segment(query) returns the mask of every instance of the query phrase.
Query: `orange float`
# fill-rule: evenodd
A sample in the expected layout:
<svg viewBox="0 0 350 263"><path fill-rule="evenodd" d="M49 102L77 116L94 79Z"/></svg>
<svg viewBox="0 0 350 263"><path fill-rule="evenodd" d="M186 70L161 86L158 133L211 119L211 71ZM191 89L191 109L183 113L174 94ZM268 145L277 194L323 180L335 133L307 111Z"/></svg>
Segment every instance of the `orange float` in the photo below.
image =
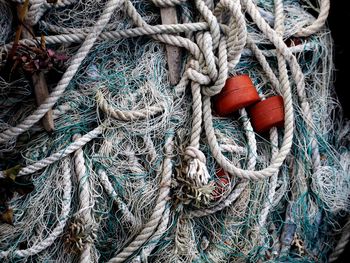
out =
<svg viewBox="0 0 350 263"><path fill-rule="evenodd" d="M214 200L217 200L221 198L225 192L227 187L229 183L229 179L227 174L221 167L216 173L218 179L215 183L215 188L212 193L212 196Z"/></svg>
<svg viewBox="0 0 350 263"><path fill-rule="evenodd" d="M255 132L262 133L269 131L273 127L283 127L284 121L284 109L283 98L280 96L273 96L257 103L251 107L248 111L250 116L252 125L255 131Z"/></svg>
<svg viewBox="0 0 350 263"><path fill-rule="evenodd" d="M220 93L214 97L214 107L217 114L221 116L226 116L240 109L251 105L261 100L260 99L255 87L252 82L248 75L241 75L228 78L224 87Z"/></svg>
<svg viewBox="0 0 350 263"><path fill-rule="evenodd" d="M219 177L227 177L227 175L225 171L221 168L216 172L216 175Z"/></svg>
<svg viewBox="0 0 350 263"><path fill-rule="evenodd" d="M296 37L292 37L288 39L285 42L285 44L289 47L301 45L303 43L301 39Z"/></svg>
<svg viewBox="0 0 350 263"><path fill-rule="evenodd" d="M229 179L225 177L219 177L219 179L215 184L215 188L212 193L212 196L214 200L218 200L219 199L223 196L226 191L226 189L229 184Z"/></svg>

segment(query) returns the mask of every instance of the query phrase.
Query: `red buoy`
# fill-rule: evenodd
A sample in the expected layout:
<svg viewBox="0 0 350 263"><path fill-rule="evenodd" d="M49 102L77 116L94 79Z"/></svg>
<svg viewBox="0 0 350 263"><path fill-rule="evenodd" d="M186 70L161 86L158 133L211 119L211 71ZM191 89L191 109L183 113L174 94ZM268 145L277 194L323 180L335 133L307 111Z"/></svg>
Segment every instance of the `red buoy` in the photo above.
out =
<svg viewBox="0 0 350 263"><path fill-rule="evenodd" d="M216 175L219 177L227 177L227 175L225 171L221 168L216 172Z"/></svg>
<svg viewBox="0 0 350 263"><path fill-rule="evenodd" d="M259 133L265 132L269 130L273 127L283 127L284 121L284 109L283 98L280 96L274 96L261 101L254 105L249 109L249 113L251 120L252 125L255 131Z"/></svg>
<svg viewBox="0 0 350 263"><path fill-rule="evenodd" d="M214 97L214 107L217 114L221 116L226 116L242 108L244 108L257 102L261 100L260 99L255 87L252 82L248 75L241 75L228 78L224 87L220 93Z"/></svg>
<svg viewBox="0 0 350 263"><path fill-rule="evenodd" d="M215 184L215 188L212 193L212 196L214 200L217 200L221 198L227 190L227 188L229 184L229 179L225 177L219 177L219 181L218 179Z"/></svg>
<svg viewBox="0 0 350 263"><path fill-rule="evenodd" d="M216 181L215 182L215 188L212 193L212 196L214 200L218 200L219 199L223 196L230 181L227 173L221 168L218 171L217 169L216 176L218 177Z"/></svg>

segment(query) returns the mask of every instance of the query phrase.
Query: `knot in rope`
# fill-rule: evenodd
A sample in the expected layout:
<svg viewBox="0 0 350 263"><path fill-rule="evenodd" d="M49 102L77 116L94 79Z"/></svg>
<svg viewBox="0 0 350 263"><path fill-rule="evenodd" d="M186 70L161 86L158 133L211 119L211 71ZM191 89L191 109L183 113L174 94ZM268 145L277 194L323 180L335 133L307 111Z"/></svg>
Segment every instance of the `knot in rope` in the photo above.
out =
<svg viewBox="0 0 350 263"><path fill-rule="evenodd" d="M186 176L191 182L195 184L195 186L203 186L208 184L210 177L206 165L206 158L202 151L192 146L188 146L186 149L185 153L186 157L185 158L187 161L187 166L185 172L186 172Z"/></svg>
<svg viewBox="0 0 350 263"><path fill-rule="evenodd" d="M245 23L240 12L241 10L239 3L234 4L227 1L221 1L213 11L211 10L203 0L198 0L194 2L202 18L208 25L209 31L198 33L195 38L196 43L200 52L199 56L195 62L191 62L186 72L189 79L201 85L201 90L202 94L210 97L220 93L225 84L228 74L228 66L230 62L233 68L238 63L241 52L246 42L246 38ZM229 25L224 25L222 20L219 24L220 13L217 12L217 8L227 10L231 12L236 11L236 16ZM238 30L234 28L238 26Z"/></svg>
<svg viewBox="0 0 350 263"><path fill-rule="evenodd" d="M75 218L71 223L69 227L68 231L65 237L65 243L73 253L79 253L83 251L86 244L91 243L97 238L96 233L96 226L89 224L82 218Z"/></svg>
<svg viewBox="0 0 350 263"><path fill-rule="evenodd" d="M212 80L210 78L207 73L207 69L205 68L200 69L200 67L198 61L194 60L191 60L189 64L189 66L186 72L189 79L201 85L208 85L210 84Z"/></svg>
<svg viewBox="0 0 350 263"><path fill-rule="evenodd" d="M199 47L202 52L200 61L196 60L192 60L189 64L186 73L189 79L198 84L201 85L201 91L204 95L209 96L213 96L221 92L227 78L228 72L228 68L226 44L226 37L224 36L221 37L218 50L219 58L216 57L214 53L213 44L211 35L207 32L205 32L202 37L198 38L197 43Z"/></svg>

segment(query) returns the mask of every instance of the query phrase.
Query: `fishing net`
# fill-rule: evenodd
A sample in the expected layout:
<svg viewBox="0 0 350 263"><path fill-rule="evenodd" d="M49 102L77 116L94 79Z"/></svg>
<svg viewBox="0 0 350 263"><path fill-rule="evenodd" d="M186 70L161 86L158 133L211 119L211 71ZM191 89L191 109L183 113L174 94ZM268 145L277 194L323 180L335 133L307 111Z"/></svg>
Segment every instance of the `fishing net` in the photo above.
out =
<svg viewBox="0 0 350 263"><path fill-rule="evenodd" d="M0 0L0 56L0 259L5 262L303 262L333 262L344 248L348 238L341 234L350 211L349 124L342 118L341 109L333 88L332 41L329 30L324 24L329 8L329 1L280 0L182 1L101 0L15 1L11 3ZM216 95L220 94L227 78L248 74L262 101L278 95L283 97L285 113L284 126L271 128L267 133L260 133L253 127L250 108L243 108L226 117L219 116L214 107ZM171 84L169 46L182 47L178 60L181 73L176 85ZM44 77L48 92L47 98L38 103L36 78ZM164 10L177 10L178 24L162 25ZM54 124L54 131L47 131L44 123L50 114ZM20 34L19 30L32 32L26 36L23 32L18 43L12 43Z"/></svg>

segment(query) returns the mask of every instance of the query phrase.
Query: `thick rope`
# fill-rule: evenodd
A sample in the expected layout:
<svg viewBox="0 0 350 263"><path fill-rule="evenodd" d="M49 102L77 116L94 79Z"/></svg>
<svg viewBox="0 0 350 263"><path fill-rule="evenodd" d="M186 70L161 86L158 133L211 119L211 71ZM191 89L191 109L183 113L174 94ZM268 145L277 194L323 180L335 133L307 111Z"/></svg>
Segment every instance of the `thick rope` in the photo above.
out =
<svg viewBox="0 0 350 263"><path fill-rule="evenodd" d="M194 5L199 13L201 22L172 25L163 25L151 26L146 23L130 1L109 0L103 13L94 27L81 29L64 28L42 23L49 30L64 34L47 37L47 44L60 43L78 43L84 41L61 80L45 102L31 115L15 127L11 127L0 134L0 143L6 143L31 128L57 101L62 95L97 39L107 40L149 35L156 40L163 43L185 48L189 51L191 60L178 87L178 93L182 95L190 80L192 97L192 125L190 144L185 151L187 166L186 175L196 186L208 185L210 178L206 164L206 157L200 149L202 125L204 125L206 138L213 156L219 165L232 176L243 178L227 196L214 207L190 211L185 217L199 217L213 214L232 204L250 182L246 179L256 180L270 177L268 193L259 216L258 226L264 226L274 201L278 173L291 149L294 130L294 118L292 96L292 85L295 85L304 119L311 137L312 151L312 161L314 172L320 167L320 158L310 106L305 91L304 76L294 54L294 49L287 47L282 38L284 30L283 5L282 0L275 0L275 26L274 30L265 20L252 0L221 0L214 9L213 1L195 0ZM234 71L247 46L251 53L255 56L275 90L283 96L285 112L284 134L279 147L277 128L270 130L270 140L272 149L270 165L260 171L256 171L257 151L257 144L251 124L244 109L240 111L249 150L242 149L248 153L247 169L236 166L227 159L222 153L228 149L227 145L219 145L215 132L211 107L211 97L219 93L225 84L229 70ZM167 136L164 145L165 153L159 194L154 208L149 220L136 237L113 258L109 262L123 262L129 258L148 241L148 244L134 260L145 261L155 247L158 240L166 230L170 215L166 205L169 197L172 169L171 156L173 152L172 136ZM80 183L80 210L85 212L82 216L87 224L94 224L91 213L89 189L82 147L87 143L101 134L104 129L102 125L72 143L65 149L20 170L19 176L30 174L40 170L74 152L75 169ZM166 109L166 105L153 105L141 110L121 111L112 106L99 90L96 95L97 106L109 117L127 122L141 120L160 114ZM101 32L107 25L114 11L123 3L125 11L137 27L130 29ZM249 14L253 21L276 48L276 50L265 52L259 49L247 32L245 12ZM55 4L49 4L42 0L32 0L26 21L33 26L37 23L48 8L67 5L75 2L67 0L59 1ZM104 170L98 170L103 188L116 203L127 221L136 223L136 219L116 193ZM329 0L321 0L319 17L309 26L300 30L296 36L308 36L320 30L324 24L329 10ZM155 5L162 8L176 5L186 2L181 0L152 0ZM278 79L265 58L269 52L271 56L277 56L279 76ZM92 262L92 245L87 243L81 256L81 262ZM38 250L37 246L34 254L2 251L3 257L11 255L35 255ZM231 17L228 25L224 25L220 13L228 11ZM35 44L35 40L22 40L21 43ZM286 65L290 68L292 81L290 83ZM134 165L137 160L129 156L130 165ZM200 31L195 37L191 38L192 33ZM185 33L186 37L174 34ZM5 176L0 171L0 178ZM153 156L157 156L154 149Z"/></svg>
<svg viewBox="0 0 350 263"><path fill-rule="evenodd" d="M71 209L71 194L72 190L70 161L68 157L62 161L63 172L62 179L63 188L62 205L61 211L59 216L59 220L55 226L47 237L41 241L26 249L21 250L17 250L1 251L0 254L0 259L4 259L10 257L17 257L24 258L35 255L39 253L47 248L53 244L58 237L62 234L67 222L69 213Z"/></svg>
<svg viewBox="0 0 350 263"><path fill-rule="evenodd" d="M249 183L250 182L246 180L242 180L244 181L238 183L226 198L219 203L214 206L210 208L199 209L197 210L192 210L186 213L186 217L192 218L193 217L201 217L210 215L222 210L227 207L231 205L241 194L245 190ZM243 121L243 125L246 135L248 142L249 147L247 168L251 170L255 169L257 152L256 143L256 139L254 134L252 131L252 127L250 121L247 116L247 112L243 109L240 112L241 118Z"/></svg>
<svg viewBox="0 0 350 263"><path fill-rule="evenodd" d="M166 208L166 204L168 201L170 191L170 187L172 172L172 166L171 157L173 150L173 136L170 132L166 138L164 147L165 153L165 157L163 163L162 177L160 183L159 190L159 194L152 214L147 223L143 227L142 231L136 236L132 242L114 257L108 261L111 263L123 262L129 257L137 250L152 236L159 224Z"/></svg>
<svg viewBox="0 0 350 263"><path fill-rule="evenodd" d="M98 127L83 136L72 143L66 148L59 151L46 158L39 161L31 165L25 167L20 170L17 176L22 176L26 175L31 174L44 168L54 163L55 162L60 160L79 149L89 142L95 138L96 138L101 134L103 130L103 126L98 126ZM4 178L5 176L3 172L0 173L0 178Z"/></svg>
<svg viewBox="0 0 350 263"><path fill-rule="evenodd" d="M105 171L101 169L98 170L98 174L100 177L100 181L108 195L112 198L117 205L120 211L122 212L123 216L123 220L125 220L130 223L134 226L137 225L137 221L135 217L124 202L123 201L118 195L115 191Z"/></svg>
<svg viewBox="0 0 350 263"><path fill-rule="evenodd" d="M312 149L313 149L312 153L313 165L314 170L317 170L320 165L320 158L317 140L316 140L312 116L310 106L307 100L307 96L305 90L305 83L304 76L295 56L288 49L282 38L269 26L261 16L257 8L254 3L250 0L243 0L246 9L259 28L271 42L275 45L277 49L284 57L289 64L292 75L296 83L297 92L299 98L304 120L310 131ZM285 101L285 108L290 109ZM286 134L288 132L285 127Z"/></svg>
<svg viewBox="0 0 350 263"><path fill-rule="evenodd" d="M260 227L264 226L267 219L268 214L272 206L273 201L275 193L275 190L277 185L278 173L275 173L270 179L268 195L266 202L263 207L260 213L260 216L258 224ZM276 32L282 36L284 31L284 21L283 4L281 0L275 0L275 28ZM279 52L277 56L279 71L279 79L282 87L287 88L290 84L288 78L287 66L283 57ZM270 131L270 139L272 150L272 160L276 157L277 153L278 139L277 129L273 127Z"/></svg>
<svg viewBox="0 0 350 263"><path fill-rule="evenodd" d="M89 179L85 165L85 162L83 154L83 150L80 148L75 152L74 157L75 173L76 173L79 185L78 189L79 197L79 210L77 213L77 217L81 218L81 219L84 224L83 229L88 228L94 229L96 223L94 220L92 215L91 198L90 194L91 192ZM89 240L84 240L85 244L82 252L80 256L80 263L88 263L93 261L92 249L93 245L93 239L91 236ZM78 134L73 136L73 140L77 140L82 137Z"/></svg>
<svg viewBox="0 0 350 263"><path fill-rule="evenodd" d="M320 9L319 14L316 20L310 25L304 28L300 29L301 30L296 33L296 36L301 37L307 37L319 31L324 26L326 21L329 14L330 6L330 0L319 0L320 4Z"/></svg>
<svg viewBox="0 0 350 263"><path fill-rule="evenodd" d="M45 115L52 107L62 95L66 88L69 84L78 70L82 62L87 55L100 34L110 19L115 9L119 7L123 2L122 0L110 0L106 5L103 13L93 28L93 30L89 33L84 42L75 55L74 55L68 68L58 83L44 103L39 106L34 112L23 121L15 127L11 127L0 134L0 143L4 143L12 138L17 136L21 134L29 129Z"/></svg>
<svg viewBox="0 0 350 263"><path fill-rule="evenodd" d="M247 171L240 169L229 163L220 151L212 126L212 122L210 102L210 98L206 97L204 100L204 120L208 141L214 156L220 165L223 168L230 173L243 178L256 179L261 179L275 174L279 169L290 150L293 136L293 113L291 93L290 88L281 90L284 99L285 115L285 132L281 146L276 157L270 165L270 166L260 171ZM244 0L244 4L248 11L261 30L269 37L271 42L275 44L276 48L284 55L285 59L289 62L293 76L296 81L299 93L305 93L303 76L295 57L289 51L285 44L261 17L253 3L248 0ZM302 103L308 121L307 123L312 127L310 116L310 110L307 102L304 100ZM317 164L317 155L319 159L317 144L313 143L313 147L316 153L313 154L315 167Z"/></svg>
<svg viewBox="0 0 350 263"><path fill-rule="evenodd" d="M124 111L113 108L113 106L109 105L107 101L104 97L102 93L103 92L98 91L96 95L96 100L98 105L101 109L104 112L109 116L116 119L126 121L133 121L137 120L146 119L153 116L158 114L164 111L165 106L163 105L156 105L148 106L147 108L136 110Z"/></svg>
<svg viewBox="0 0 350 263"><path fill-rule="evenodd" d="M157 229L152 236L148 241L147 245L143 248L139 255L132 260L132 263L139 263L143 262L146 263L148 262L148 258L151 254L153 250L157 247L158 243L168 227L168 223L170 218L170 208L166 208L160 223Z"/></svg>

